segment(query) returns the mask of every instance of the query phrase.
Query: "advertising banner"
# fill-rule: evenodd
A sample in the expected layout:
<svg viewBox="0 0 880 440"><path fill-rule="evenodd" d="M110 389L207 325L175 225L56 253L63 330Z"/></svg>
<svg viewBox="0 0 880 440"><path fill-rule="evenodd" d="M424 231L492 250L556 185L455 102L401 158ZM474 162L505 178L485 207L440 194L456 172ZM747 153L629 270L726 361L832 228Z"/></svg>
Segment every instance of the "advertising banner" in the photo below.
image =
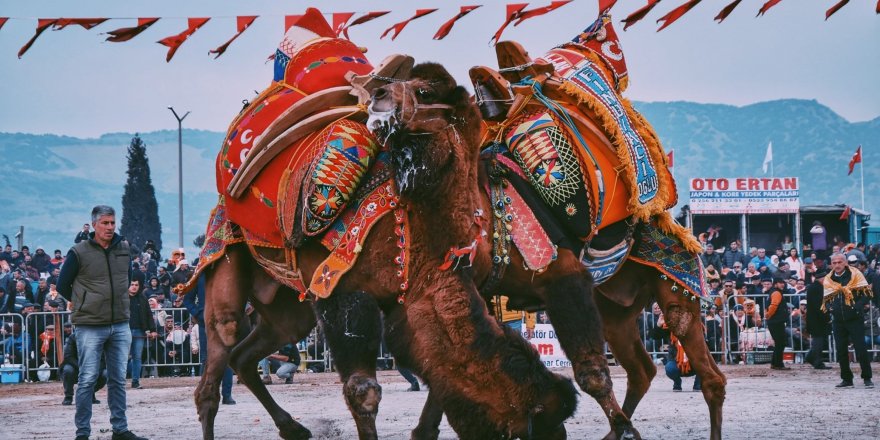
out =
<svg viewBox="0 0 880 440"><path fill-rule="evenodd" d="M529 341L537 350L540 355L541 360L548 368L557 367L571 367L571 363L566 357L560 346L555 332L551 324L536 324L534 334ZM523 327L523 337L527 339L526 329Z"/></svg>
<svg viewBox="0 0 880 440"><path fill-rule="evenodd" d="M691 212L695 214L736 214L740 213L757 214L796 213L799 209L799 186L797 177L775 177L773 178L694 178L689 181L690 206Z"/></svg>

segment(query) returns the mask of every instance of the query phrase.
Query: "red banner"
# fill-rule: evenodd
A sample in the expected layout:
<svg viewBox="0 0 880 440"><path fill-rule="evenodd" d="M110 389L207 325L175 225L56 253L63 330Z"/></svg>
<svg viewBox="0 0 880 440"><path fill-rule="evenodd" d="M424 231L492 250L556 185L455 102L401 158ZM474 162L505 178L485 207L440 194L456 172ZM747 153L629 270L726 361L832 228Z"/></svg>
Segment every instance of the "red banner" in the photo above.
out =
<svg viewBox="0 0 880 440"><path fill-rule="evenodd" d="M849 2L849 0L841 0L826 11L826 20Z"/></svg>
<svg viewBox="0 0 880 440"><path fill-rule="evenodd" d="M0 29L2 29L3 25L8 21L8 17L0 17Z"/></svg>
<svg viewBox="0 0 880 440"><path fill-rule="evenodd" d="M209 51L209 55L212 54L216 54L215 59L220 57L226 50L230 44L238 38L259 16L238 16L237 19L237 33L229 40L222 45L215 49Z"/></svg>
<svg viewBox="0 0 880 440"><path fill-rule="evenodd" d="M648 0L648 4L645 6L634 12L621 21L625 23L624 32L629 27L644 18L661 0Z"/></svg>
<svg viewBox="0 0 880 440"><path fill-rule="evenodd" d="M133 27L125 27L109 31L105 34L111 35L105 40L111 42L122 42L130 40L144 31L157 22L161 18L138 18L137 26Z"/></svg>
<svg viewBox="0 0 880 440"><path fill-rule="evenodd" d="M208 22L211 18L188 18L188 28L180 33L175 35L170 36L158 41L157 43L167 46L169 49L166 56L166 62L170 62L173 57L180 46L201 27Z"/></svg>
<svg viewBox="0 0 880 440"><path fill-rule="evenodd" d="M449 33L456 22L463 17L472 11L482 6L480 5L473 6L462 6L459 13L451 19L444 23L438 30L434 35L433 39L440 40L446 37Z"/></svg>
<svg viewBox="0 0 880 440"><path fill-rule="evenodd" d="M339 37L345 27L345 25L351 18L355 14L352 12L345 12L343 13L333 13L332 18L332 26L336 36Z"/></svg>
<svg viewBox="0 0 880 440"><path fill-rule="evenodd" d="M782 1L783 0L769 0L763 5L756 16L760 16L765 14L768 10L776 5Z"/></svg>
<svg viewBox="0 0 880 440"><path fill-rule="evenodd" d="M689 1L679 6L657 20L657 23L663 22L662 26L656 31L658 32L670 25L681 17L702 1L703 0L689 0Z"/></svg>
<svg viewBox="0 0 880 440"><path fill-rule="evenodd" d="M438 10L436 9L418 9L415 14L410 18L401 22L395 24L385 30L380 37L380 39L384 38L386 35L392 31L394 32L391 38L393 40L397 37L402 30L412 21L430 14Z"/></svg>
<svg viewBox="0 0 880 440"><path fill-rule="evenodd" d="M522 12L528 5L528 3L519 3L515 4L510 4L506 5L506 18L504 22L494 35L490 40L490 44L494 44L498 42L503 32L510 23L517 19Z"/></svg>
<svg viewBox="0 0 880 440"><path fill-rule="evenodd" d="M35 34L25 45L21 47L18 53L19 60L29 49L34 43L39 36L47 29L58 21L58 19L38 19L38 22Z"/></svg>
<svg viewBox="0 0 880 440"><path fill-rule="evenodd" d="M369 12L358 18L343 28L342 32L346 39L350 39L348 32L348 28L365 23L385 15L392 11L375 11L373 12Z"/></svg>
<svg viewBox="0 0 880 440"><path fill-rule="evenodd" d="M714 19L720 23L724 21L727 17L739 4L743 0L736 0L724 7Z"/></svg>

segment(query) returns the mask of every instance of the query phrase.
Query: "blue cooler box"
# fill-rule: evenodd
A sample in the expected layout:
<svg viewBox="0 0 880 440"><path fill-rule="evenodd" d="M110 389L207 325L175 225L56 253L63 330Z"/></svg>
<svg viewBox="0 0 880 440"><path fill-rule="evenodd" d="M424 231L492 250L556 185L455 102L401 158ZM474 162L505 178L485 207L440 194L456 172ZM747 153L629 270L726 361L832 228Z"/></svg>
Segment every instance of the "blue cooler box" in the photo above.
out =
<svg viewBox="0 0 880 440"><path fill-rule="evenodd" d="M10 366L0 368L0 383L20 383L22 380L22 373L20 365L14 364Z"/></svg>

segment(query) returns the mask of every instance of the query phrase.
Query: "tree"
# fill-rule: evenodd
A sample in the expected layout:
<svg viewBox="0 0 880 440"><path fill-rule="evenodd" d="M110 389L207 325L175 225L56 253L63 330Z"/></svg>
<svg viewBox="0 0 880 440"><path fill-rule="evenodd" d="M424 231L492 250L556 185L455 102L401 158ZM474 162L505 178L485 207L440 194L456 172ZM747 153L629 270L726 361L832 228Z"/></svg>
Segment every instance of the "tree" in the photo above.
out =
<svg viewBox="0 0 880 440"><path fill-rule="evenodd" d="M161 228L155 191L151 181L149 163L146 152L146 146L137 133L132 139L128 149L127 157L128 161L127 179L122 200L122 216L120 232L130 243L142 249L147 239L154 240L157 253L162 249Z"/></svg>

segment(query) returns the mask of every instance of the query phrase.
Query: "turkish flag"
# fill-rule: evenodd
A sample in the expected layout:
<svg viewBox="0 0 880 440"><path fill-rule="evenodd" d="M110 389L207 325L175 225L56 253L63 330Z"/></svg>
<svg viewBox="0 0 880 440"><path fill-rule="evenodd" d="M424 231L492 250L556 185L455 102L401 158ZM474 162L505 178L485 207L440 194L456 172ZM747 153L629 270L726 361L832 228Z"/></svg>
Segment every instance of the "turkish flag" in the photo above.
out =
<svg viewBox="0 0 880 440"><path fill-rule="evenodd" d="M230 44L234 41L256 20L258 16L237 16L237 33L229 40L220 46L215 49L209 51L209 55L212 54L216 54L215 59L222 55L226 50Z"/></svg>
<svg viewBox="0 0 880 440"><path fill-rule="evenodd" d="M138 35L157 22L161 18L138 18L136 27L125 27L106 32L107 35L111 35L105 40L111 42L123 42L131 39Z"/></svg>
<svg viewBox="0 0 880 440"><path fill-rule="evenodd" d="M670 150L667 154L666 157L667 167L671 168L674 167L674 150Z"/></svg>
<svg viewBox="0 0 880 440"><path fill-rule="evenodd" d="M720 23L724 21L727 17L739 4L743 0L735 0L723 8L719 13L714 19Z"/></svg>
<svg viewBox="0 0 880 440"><path fill-rule="evenodd" d="M841 0L826 11L826 20L849 2L849 0Z"/></svg>
<svg viewBox="0 0 880 440"><path fill-rule="evenodd" d="M337 37L339 37L345 27L345 24L353 17L354 13L352 12L344 12L340 13L332 13L332 27L335 32Z"/></svg>
<svg viewBox="0 0 880 440"><path fill-rule="evenodd" d="M690 0L685 3L677 7L659 19L658 18L657 23L663 21L663 23L657 31L658 32L670 25L677 20L695 6L703 0Z"/></svg>
<svg viewBox="0 0 880 440"><path fill-rule="evenodd" d="M166 56L166 62L170 62L173 57L180 46L201 27L208 22L211 18L188 18L188 28L180 33L178 34L167 37L157 42L158 43L167 46L169 49Z"/></svg>
<svg viewBox="0 0 880 440"><path fill-rule="evenodd" d="M851 207L850 205L846 205L845 208L840 217L839 220L844 220L848 219L851 213Z"/></svg>
<svg viewBox="0 0 880 440"><path fill-rule="evenodd" d="M463 6L460 8L460 12L451 19L444 23L438 30L432 39L440 40L446 37L449 33L456 22L463 17L475 9L481 7L481 5L476 5L474 6Z"/></svg>
<svg viewBox="0 0 880 440"><path fill-rule="evenodd" d="M849 162L849 168L848 175L851 175L854 170L855 165L862 162L862 159L861 146L859 145L856 152L854 154Z"/></svg>

